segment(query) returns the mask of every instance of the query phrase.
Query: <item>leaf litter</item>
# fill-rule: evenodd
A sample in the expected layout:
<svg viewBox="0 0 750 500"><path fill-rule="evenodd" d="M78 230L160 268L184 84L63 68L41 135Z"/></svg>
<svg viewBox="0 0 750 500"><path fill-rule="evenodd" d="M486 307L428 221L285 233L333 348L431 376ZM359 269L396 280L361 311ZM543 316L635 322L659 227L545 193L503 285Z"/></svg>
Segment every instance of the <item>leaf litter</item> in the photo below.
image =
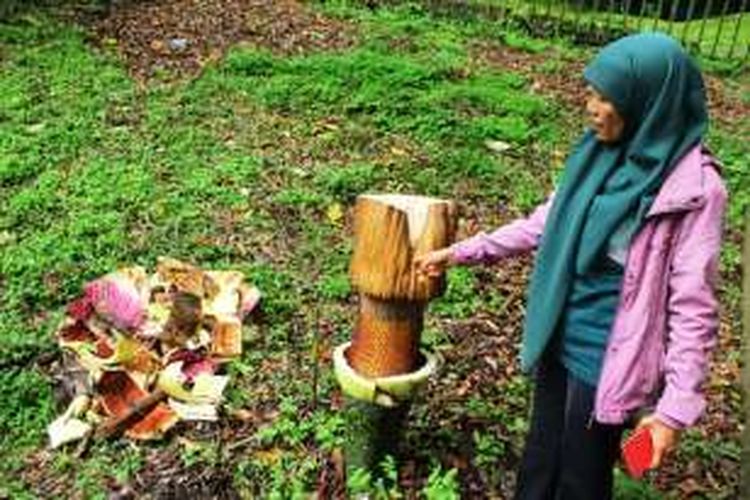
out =
<svg viewBox="0 0 750 500"><path fill-rule="evenodd" d="M295 0L168 0L164 1L135 1L115 2L98 16L81 16L84 23L91 26L97 44L106 49L113 49L124 59L132 76L138 81L146 82L156 77L189 77L197 75L207 64L218 61L233 44L240 42L254 44L277 54L290 55L314 51L345 49L354 43L354 29L343 23L313 12Z"/></svg>

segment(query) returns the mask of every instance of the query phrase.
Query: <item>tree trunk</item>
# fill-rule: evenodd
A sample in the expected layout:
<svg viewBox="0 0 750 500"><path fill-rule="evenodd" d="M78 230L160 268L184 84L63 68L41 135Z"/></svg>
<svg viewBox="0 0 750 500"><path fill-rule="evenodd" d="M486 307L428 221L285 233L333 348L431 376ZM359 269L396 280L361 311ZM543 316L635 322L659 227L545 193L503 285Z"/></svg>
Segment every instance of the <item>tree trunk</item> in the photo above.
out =
<svg viewBox="0 0 750 500"><path fill-rule="evenodd" d="M357 198L354 223L355 245L350 270L352 283L360 294L359 316L347 357L353 368L362 375L370 377L387 376L408 373L418 368L418 346L422 329L423 313L426 303L443 292L445 285L444 277L427 278L417 274L413 267L413 258L418 255L451 245L456 229L456 209L452 202L428 197L397 195L364 195Z"/></svg>
<svg viewBox="0 0 750 500"><path fill-rule="evenodd" d="M744 424L744 429L742 437L742 451L741 468L742 480L740 497L744 499L750 499L750 208L748 208L745 215L745 228L742 263L743 273L742 311L743 339L744 350L743 355L742 384L744 396L743 402Z"/></svg>

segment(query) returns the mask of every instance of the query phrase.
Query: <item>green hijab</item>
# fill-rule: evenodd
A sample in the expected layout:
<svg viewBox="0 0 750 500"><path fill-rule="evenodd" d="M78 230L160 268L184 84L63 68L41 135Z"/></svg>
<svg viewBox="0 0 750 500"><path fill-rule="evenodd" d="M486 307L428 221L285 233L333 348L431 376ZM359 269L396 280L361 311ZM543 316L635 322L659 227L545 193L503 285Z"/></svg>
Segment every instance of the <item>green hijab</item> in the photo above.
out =
<svg viewBox="0 0 750 500"><path fill-rule="evenodd" d="M613 145L598 142L593 131L587 130L569 157L542 235L529 290L524 336L521 352L522 368L527 371L534 366L551 338L564 309L570 284L576 275L588 272L606 250L614 234L625 246L641 225L662 183L678 162L691 148L699 143L707 128L707 114L703 81L698 67L674 39L662 34L648 33L624 37L604 47L584 71L585 80L612 103L626 123L622 139Z"/></svg>

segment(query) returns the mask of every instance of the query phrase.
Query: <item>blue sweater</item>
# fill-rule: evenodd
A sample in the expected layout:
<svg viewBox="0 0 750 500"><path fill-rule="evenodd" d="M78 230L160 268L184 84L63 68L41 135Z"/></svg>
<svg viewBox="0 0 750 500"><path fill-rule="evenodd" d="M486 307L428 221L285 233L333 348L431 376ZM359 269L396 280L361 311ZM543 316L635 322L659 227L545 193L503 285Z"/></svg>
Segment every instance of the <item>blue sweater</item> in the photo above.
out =
<svg viewBox="0 0 750 500"><path fill-rule="evenodd" d="M560 352L561 361L571 374L580 380L593 386L597 385L602 365L605 348L617 308L623 274L623 267L605 255L596 270L584 275L577 275L572 282L561 323Z"/></svg>

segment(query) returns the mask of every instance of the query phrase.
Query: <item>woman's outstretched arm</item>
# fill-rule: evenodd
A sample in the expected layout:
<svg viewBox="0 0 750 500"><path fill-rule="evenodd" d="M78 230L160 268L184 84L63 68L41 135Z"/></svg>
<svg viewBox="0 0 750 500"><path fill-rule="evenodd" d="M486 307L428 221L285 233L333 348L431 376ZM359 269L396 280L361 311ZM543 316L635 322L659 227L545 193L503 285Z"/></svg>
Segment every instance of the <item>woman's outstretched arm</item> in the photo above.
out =
<svg viewBox="0 0 750 500"><path fill-rule="evenodd" d="M501 227L490 233L481 232L455 244L451 248L453 261L458 264L491 263L501 259L529 252L537 248L545 225L546 219L554 198L554 193L527 217L517 219Z"/></svg>

